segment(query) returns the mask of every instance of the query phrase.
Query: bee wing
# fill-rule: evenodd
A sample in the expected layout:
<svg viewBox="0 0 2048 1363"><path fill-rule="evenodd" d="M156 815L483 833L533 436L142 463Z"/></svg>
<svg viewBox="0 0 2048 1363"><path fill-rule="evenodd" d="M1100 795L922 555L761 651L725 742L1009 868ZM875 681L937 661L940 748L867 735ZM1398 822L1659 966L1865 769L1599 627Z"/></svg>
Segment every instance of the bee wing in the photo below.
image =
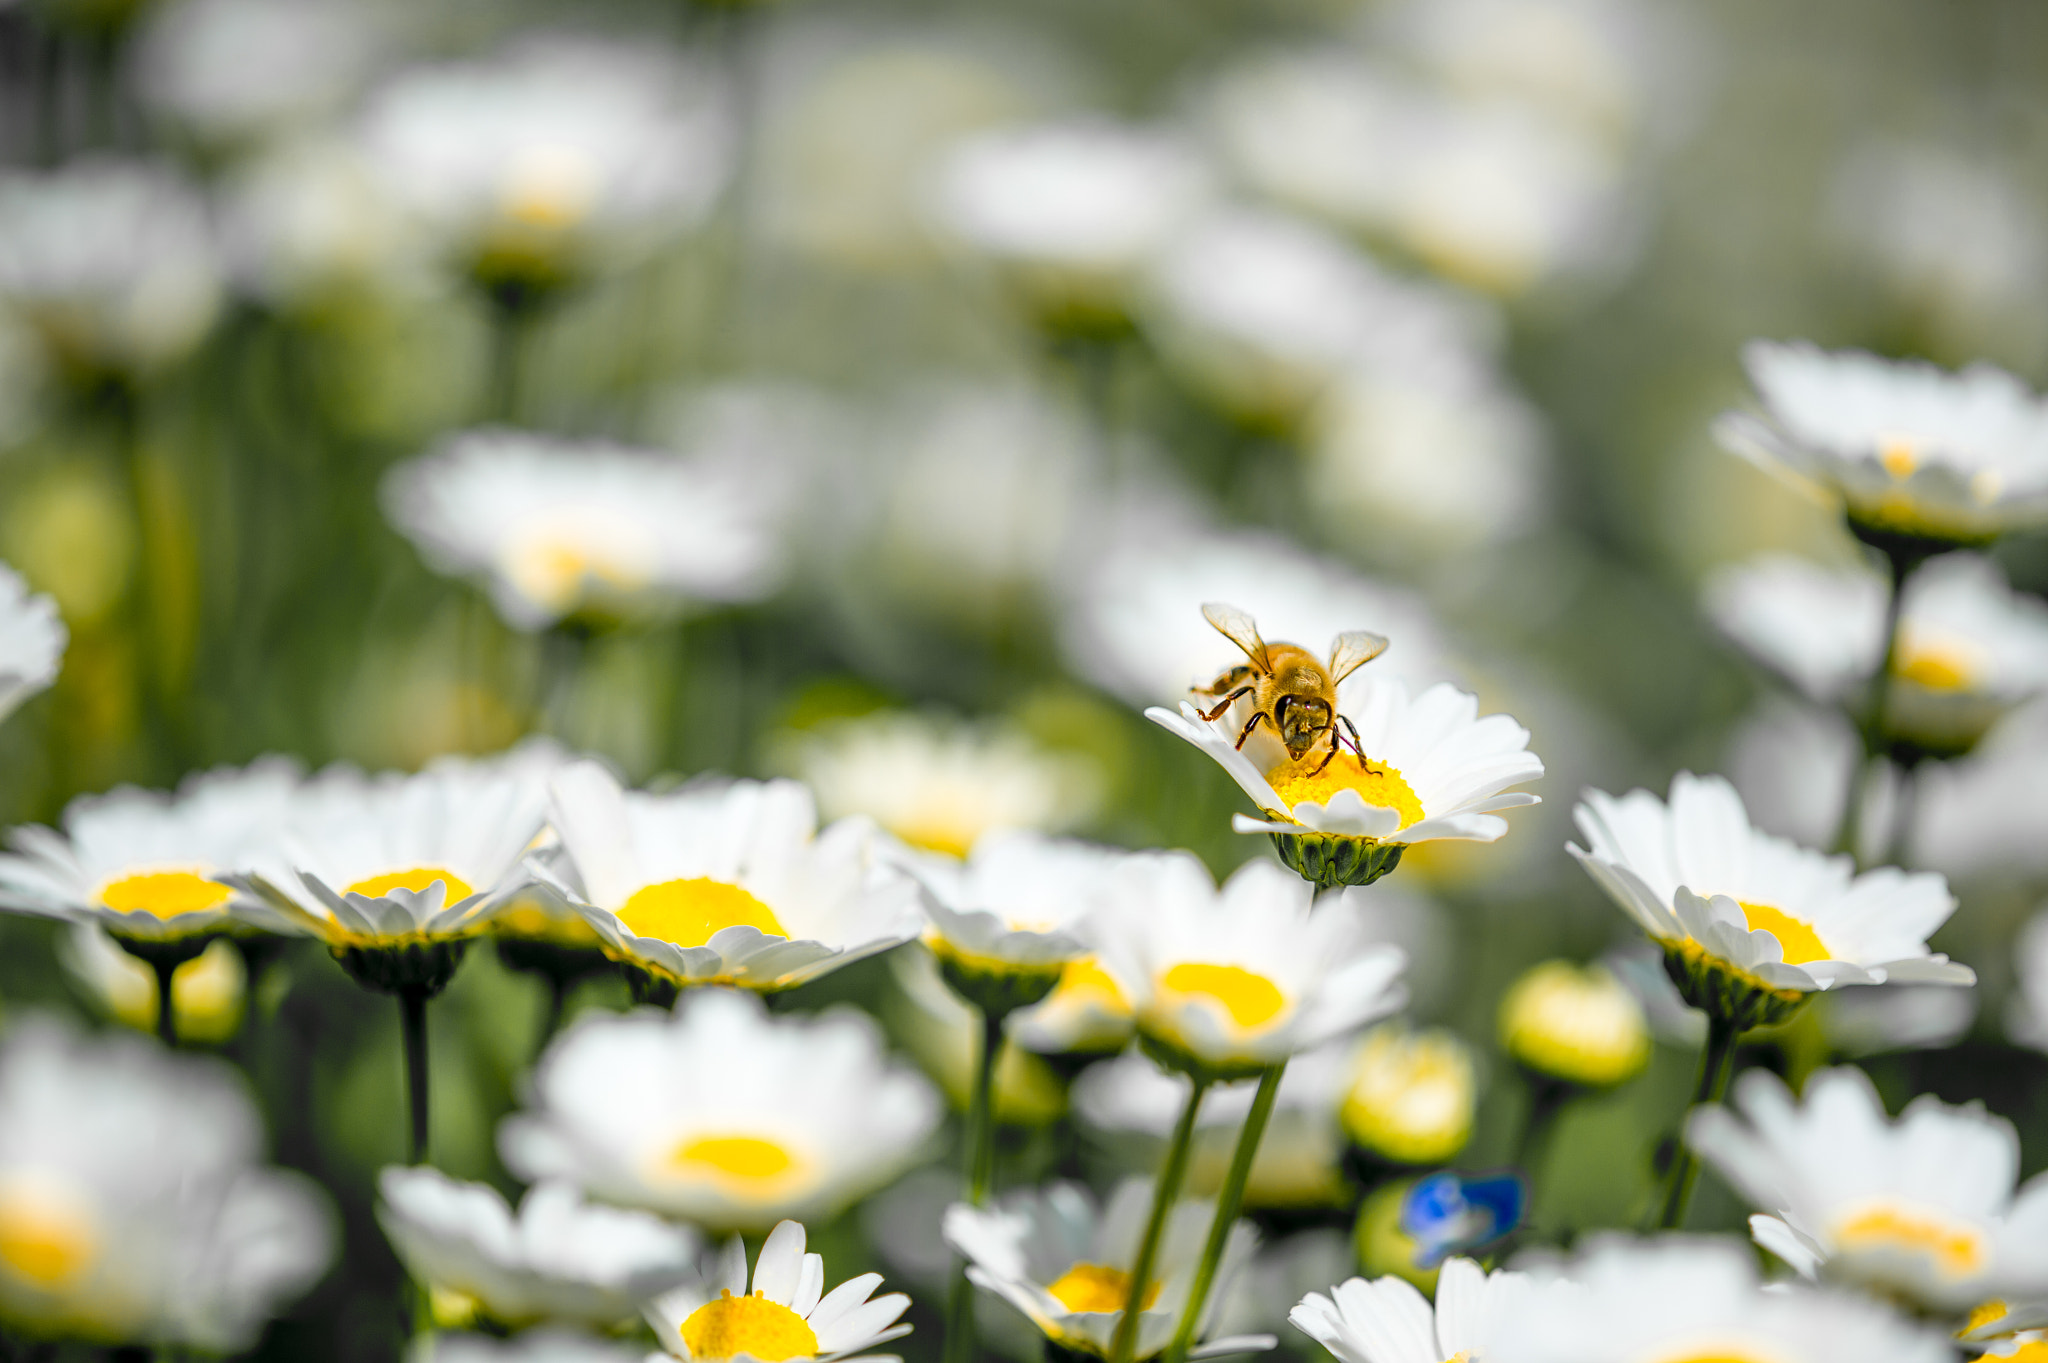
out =
<svg viewBox="0 0 2048 1363"><path fill-rule="evenodd" d="M1389 646L1389 638L1369 631L1355 630L1339 634L1331 645L1329 667L1333 683L1341 682L1352 673L1384 652Z"/></svg>
<svg viewBox="0 0 2048 1363"><path fill-rule="evenodd" d="M1250 614L1227 603L1204 603L1200 610L1211 625L1245 652L1252 662L1263 671L1271 671L1265 645Z"/></svg>

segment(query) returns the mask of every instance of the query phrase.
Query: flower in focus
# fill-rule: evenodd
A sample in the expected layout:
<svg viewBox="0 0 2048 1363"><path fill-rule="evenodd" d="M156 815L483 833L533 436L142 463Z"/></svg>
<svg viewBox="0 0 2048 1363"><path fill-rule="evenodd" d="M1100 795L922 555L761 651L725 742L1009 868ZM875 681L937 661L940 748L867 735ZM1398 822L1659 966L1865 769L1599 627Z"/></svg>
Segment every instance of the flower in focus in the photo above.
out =
<svg viewBox="0 0 2048 1363"><path fill-rule="evenodd" d="M1739 796L1725 778L1680 772L1673 780L1669 805L1645 790L1619 798L1590 790L1574 817L1590 848L1567 847L1594 880L1665 950L1667 967L1690 1003L1743 1028L1785 1018L1809 992L1856 984L1914 983L1973 985L1975 972L1927 949L1926 939L1955 909L1943 877L1885 867L1854 876L1851 858L1812 852L1753 828Z"/></svg>
<svg viewBox="0 0 2048 1363"><path fill-rule="evenodd" d="M1401 1164L1436 1165L1453 1158L1470 1139L1477 1101L1477 1082L1472 1052L1455 1034L1443 1029L1411 1030L1400 1023L1388 1023L1370 1030L1354 1050L1338 1112L1345 1134L1357 1145L1379 1159Z"/></svg>
<svg viewBox="0 0 2048 1363"><path fill-rule="evenodd" d="M1510 987L1499 1005L1498 1021L1501 1044L1512 1060L1538 1074L1593 1088L1607 1088L1624 1082L1641 1072L1650 1058L1651 1042L1644 1010L1632 992L1601 965L1580 967L1563 960L1548 960L1529 969Z"/></svg>
<svg viewBox="0 0 2048 1363"><path fill-rule="evenodd" d="M430 454L392 469L382 489L385 513L439 572L482 580L502 616L521 629L538 629L579 614L629 618L667 613L687 604L758 600L779 585L784 567L780 530L785 496L772 472L690 460L664 452L561 439L510 430L474 430L451 437Z"/></svg>
<svg viewBox="0 0 2048 1363"><path fill-rule="evenodd" d="M12 569L0 563L0 719L4 719L30 697L47 688L57 677L69 634L50 595L32 595L25 581Z"/></svg>
<svg viewBox="0 0 2048 1363"><path fill-rule="evenodd" d="M643 1212L588 1205L572 1187L544 1182L528 1192L515 1216L502 1195L486 1184L459 1182L432 1168L387 1167L379 1174L379 1221L413 1277L437 1292L465 1295L490 1322L515 1328L538 1321L567 1321L603 1330L634 1318L641 1303L692 1275L701 1245L695 1233Z"/></svg>
<svg viewBox="0 0 2048 1363"><path fill-rule="evenodd" d="M1741 1117L1721 1107L1697 1108L1688 1120L1686 1140L1752 1204L1773 1214L1750 1218L1757 1242L1806 1277L1826 1277L1958 1315L1993 1297L2036 1300L2048 1297L2048 1181L2033 1180L2015 1193L2020 1149L2013 1125L1973 1104L1955 1108L1923 1093L1892 1121L1867 1075L1851 1066L1814 1074L1798 1101L1777 1077L1759 1070L1742 1075L1735 1094Z"/></svg>
<svg viewBox="0 0 2048 1363"><path fill-rule="evenodd" d="M884 1183L911 1161L939 1118L938 1097L920 1075L887 1060L876 1027L862 1015L840 1010L815 1017L770 1017L759 1001L743 993L708 989L685 997L672 1015L585 1016L547 1050L534 1077L530 1110L506 1119L498 1141L508 1167L528 1179L561 1179L602 1200L676 1216L718 1229L759 1230L789 1215L831 1215Z"/></svg>
<svg viewBox="0 0 2048 1363"><path fill-rule="evenodd" d="M951 722L939 717L899 712L877 712L862 717L832 721L805 735L797 747L796 772L816 794L823 815L830 819L863 814L912 847L957 858L967 856L983 836L998 830L1060 831L1087 822L1100 803L1103 781L1099 766L1080 754L1047 749L1016 728Z"/></svg>
<svg viewBox="0 0 2048 1363"><path fill-rule="evenodd" d="M878 855L878 832L865 819L842 820L820 831L810 791L792 781L699 783L662 796L627 791L598 763L585 761L565 770L553 783L553 822L560 848L534 858L534 871L579 906L612 955L651 977L658 990L720 982L766 991L789 988L917 937L922 925L915 885Z"/></svg>
<svg viewBox="0 0 2048 1363"><path fill-rule="evenodd" d="M1346 1363L1443 1363L1446 1359L1487 1360L1500 1315L1536 1286L1526 1274L1484 1270L1470 1258L1454 1257L1444 1261L1433 1307L1414 1286L1399 1277L1352 1278L1323 1293L1311 1292L1289 1313L1291 1322Z"/></svg>
<svg viewBox="0 0 2048 1363"><path fill-rule="evenodd" d="M133 1029L154 1034L158 1024L158 983L148 964L117 945L103 928L81 921L61 941L57 953L70 976L112 1017ZM174 967L172 990L176 1036L186 1043L219 1044L234 1036L243 1021L247 990L247 971L241 955L233 943L215 938L191 958Z"/></svg>
<svg viewBox="0 0 2048 1363"><path fill-rule="evenodd" d="M977 1286L1009 1303L1040 1329L1051 1346L1106 1359L1131 1286L1130 1276L1153 1195L1149 1182L1133 1178L1118 1185L1105 1207L1099 1208L1089 1191L1062 1181L1009 1194L987 1209L957 1203L945 1213L944 1238L970 1262L966 1274ZM1141 1360L1157 1355L1168 1344L1184 1307L1214 1215L1213 1203L1184 1198L1170 1209L1145 1300L1141 1302L1133 1358ZM1247 1222L1232 1225L1191 1359L1272 1348L1272 1336L1203 1339L1213 1327L1232 1280L1252 1256L1259 1237Z"/></svg>
<svg viewBox="0 0 2048 1363"><path fill-rule="evenodd" d="M1811 344L1758 342L1745 347L1744 363L1764 410L1762 414L1730 413L1715 428L1721 443L1771 471L1841 502L1858 533L1931 545L1980 544L2004 531L2048 521L2048 405L2015 377L1984 363L1954 374L1921 362L1894 362L1856 351L1826 352Z"/></svg>
<svg viewBox="0 0 2048 1363"><path fill-rule="evenodd" d="M1940 1363L1955 1357L1947 1340L1866 1298L1800 1289L1769 1290L1759 1283L1753 1258L1745 1247L1728 1240L1672 1236L1649 1241L1605 1234L1560 1269L1563 1283L1528 1293L1498 1315L1486 1363L1646 1363L1650 1360L1695 1363L1868 1363Z"/></svg>
<svg viewBox="0 0 2048 1363"><path fill-rule="evenodd" d="M668 1354L698 1363L734 1359L789 1361L876 1357L862 1352L910 1333L911 1325L896 1323L911 1301L901 1292L870 1298L883 1279L875 1272L855 1277L826 1292L822 1256L805 1253L806 1231L797 1221L784 1219L769 1233L756 1260L750 1286L743 1242L732 1239L710 1272L651 1301L643 1312Z"/></svg>
<svg viewBox="0 0 2048 1363"><path fill-rule="evenodd" d="M238 1075L217 1060L169 1054L140 1037L83 1035L46 1016L16 1019L0 1049L0 1319L30 1336L189 1347L223 1355L249 1348L266 1319L318 1280L334 1254L333 1214L316 1186L299 1174L257 1164L262 1136L259 1116Z"/></svg>

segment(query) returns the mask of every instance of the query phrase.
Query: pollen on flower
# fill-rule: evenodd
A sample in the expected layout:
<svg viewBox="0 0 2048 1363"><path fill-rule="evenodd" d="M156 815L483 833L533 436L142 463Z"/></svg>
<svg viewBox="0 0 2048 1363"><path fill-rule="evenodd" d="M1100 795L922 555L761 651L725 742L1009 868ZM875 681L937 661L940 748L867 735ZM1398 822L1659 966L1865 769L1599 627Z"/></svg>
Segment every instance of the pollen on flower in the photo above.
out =
<svg viewBox="0 0 2048 1363"><path fill-rule="evenodd" d="M704 947L717 932L729 927L750 926L767 935L785 937L789 935L772 910L747 890L731 883L700 877L672 880L643 887L630 896L616 916L636 936L666 941L683 948Z"/></svg>
<svg viewBox="0 0 2048 1363"><path fill-rule="evenodd" d="M233 892L230 888L189 870L133 874L110 881L101 888L98 900L108 909L124 913L142 913L162 918L214 908L226 902Z"/></svg>
<svg viewBox="0 0 2048 1363"><path fill-rule="evenodd" d="M1322 757L1310 756L1279 769L1268 775L1275 792L1289 809L1305 801L1326 805L1340 790L1356 790L1368 806L1396 809L1400 816L1400 827L1404 829L1423 819L1425 812L1418 798L1397 768L1369 759L1363 762L1349 752L1339 752L1324 766Z"/></svg>
<svg viewBox="0 0 2048 1363"><path fill-rule="evenodd" d="M99 1256L100 1239L87 1209L63 1189L27 1179L14 1179L0 1185L0 1273L44 1291L60 1290L79 1280Z"/></svg>
<svg viewBox="0 0 2048 1363"><path fill-rule="evenodd" d="M1160 978L1161 985L1168 991L1205 997L1221 1005L1237 1027L1245 1030L1263 1026L1281 1013L1286 1004L1285 994L1270 979L1235 965L1183 962L1168 969Z"/></svg>
<svg viewBox="0 0 2048 1363"><path fill-rule="evenodd" d="M819 1343L809 1324L786 1305L768 1300L764 1295L736 1296L726 1289L719 1298L700 1307L681 1324L680 1333L694 1360L729 1359L743 1354L766 1363L780 1363L786 1359L815 1357Z"/></svg>
<svg viewBox="0 0 2048 1363"><path fill-rule="evenodd" d="M1904 1253L1926 1258L1944 1278L1963 1278L1982 1270L1989 1257L1984 1235L1975 1228L1934 1215L1890 1204L1879 1204L1852 1215L1835 1226L1834 1239L1842 1251L1854 1253Z"/></svg>
<svg viewBox="0 0 2048 1363"><path fill-rule="evenodd" d="M733 1180L752 1183L778 1178L795 1166L796 1161L789 1151L774 1141L755 1136L697 1136L680 1144L673 1155L673 1163L682 1167L705 1167Z"/></svg>
<svg viewBox="0 0 2048 1363"><path fill-rule="evenodd" d="M1130 1292L1130 1275L1124 1270L1083 1261L1074 1263L1065 1273L1047 1287L1047 1291L1070 1311L1078 1313L1106 1313L1123 1311ZM1151 1310L1160 1294L1162 1284L1156 1280L1149 1283L1140 1303L1140 1310Z"/></svg>
<svg viewBox="0 0 2048 1363"><path fill-rule="evenodd" d="M471 896L475 892L467 881L445 869L433 867L419 867L372 876L355 882L347 887L348 892L374 898L388 894L391 890L402 889L417 893L424 891L437 881L445 882L445 903L452 904Z"/></svg>
<svg viewBox="0 0 2048 1363"><path fill-rule="evenodd" d="M1744 901L1738 901L1745 915L1748 929L1768 931L1779 941L1784 963L1796 965L1831 959L1832 954L1812 927L1772 906Z"/></svg>

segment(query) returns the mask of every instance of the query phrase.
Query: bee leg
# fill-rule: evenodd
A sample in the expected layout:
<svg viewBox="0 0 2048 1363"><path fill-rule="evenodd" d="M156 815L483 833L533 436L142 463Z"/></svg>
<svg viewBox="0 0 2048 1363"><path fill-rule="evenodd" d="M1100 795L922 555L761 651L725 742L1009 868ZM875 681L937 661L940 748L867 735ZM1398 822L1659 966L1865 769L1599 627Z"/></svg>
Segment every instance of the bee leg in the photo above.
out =
<svg viewBox="0 0 2048 1363"><path fill-rule="evenodd" d="M1250 686L1242 686L1224 696L1212 709L1201 713L1201 718L1206 721L1213 721L1219 718L1241 697L1251 692L1254 688Z"/></svg>
<svg viewBox="0 0 2048 1363"><path fill-rule="evenodd" d="M1367 760L1354 725L1347 717L1339 714L1337 720L1349 734L1350 743L1354 752L1362 763ZM1333 735L1333 756L1337 740Z"/></svg>
<svg viewBox="0 0 2048 1363"><path fill-rule="evenodd" d="M1235 746L1240 749L1251 735L1254 729L1262 719L1266 721L1269 717L1266 711L1261 710L1255 713L1245 725L1236 742Z"/></svg>
<svg viewBox="0 0 2048 1363"><path fill-rule="evenodd" d="M1341 745L1338 733L1334 727L1330 731L1330 744L1328 752L1322 761L1311 775L1320 775L1338 753Z"/></svg>

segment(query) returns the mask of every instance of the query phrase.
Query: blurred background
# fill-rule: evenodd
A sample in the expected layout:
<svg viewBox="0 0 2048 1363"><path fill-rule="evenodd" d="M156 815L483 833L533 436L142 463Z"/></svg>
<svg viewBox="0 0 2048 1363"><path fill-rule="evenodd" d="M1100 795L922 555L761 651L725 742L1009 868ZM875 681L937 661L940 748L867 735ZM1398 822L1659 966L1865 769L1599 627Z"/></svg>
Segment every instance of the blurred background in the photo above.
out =
<svg viewBox="0 0 2048 1363"><path fill-rule="evenodd" d="M1795 337L2048 379L2048 21L2028 0L1120 0L811 0L406 4L364 0L13 0L0 21L0 556L55 599L72 635L60 680L0 730L0 817L53 822L73 796L277 753L386 769L545 735L657 785L706 771L806 776L829 814L871 812L908 840L954 849L992 823L1196 850L1221 873L1266 848L1228 831L1242 798L1207 760L1139 715L1230 659L1195 608L1220 597L1312 648L1345 627L1391 635L1385 666L1421 683L1449 677L1525 723L1550 771L1502 843L1411 855L1388 921L1415 955L1416 1017L1457 1032L1478 1059L1478 1114L1462 1168L1507 1161L1523 1096L1493 1037L1500 991L1539 958L1603 958L1634 934L1561 851L1580 788L1663 787L1678 768L1730 773L1765 826L1825 845L1842 798L1849 740L1724 643L1698 605L1710 570L1767 549L1848 565L1859 552L1833 515L1714 446L1711 418L1746 401L1738 350L1749 337ZM2008 943L2048 881L2048 726L2024 710L1921 789L1903 836L1909 860L1949 873L1963 907L1934 944L1981 972L1972 998L1829 999L1757 1057L1786 1070L1858 1055L1888 1092L1979 1098L2022 1125L2028 1173L2048 1162L2042 1059L2006 1035L2021 989ZM218 1037L263 1093L280 1159L317 1174L344 1208L350 1256L264 1343L266 1358L386 1357L396 1267L368 1215L372 1171L399 1156L396 1021L305 945L212 983ZM1553 1229L1621 1223L1651 1178L1639 1152L1684 1101L1695 1052L1649 958L1617 957L1667 1030L1645 1078L1569 1111L1533 1215ZM436 1013L436 1151L452 1173L507 1182L490 1138L529 1060L541 995L479 951ZM929 1067L964 1087L966 1023L906 970L872 961L777 1002L797 1009L857 998ZM0 918L0 998L118 1017L120 992L49 922ZM605 519L575 544L527 534L551 498L509 465L450 470L497 447L570 462L640 451ZM918 1288L901 1192L815 1237ZM1116 1142L1072 1134L1061 1075L1026 1075L1007 1158L1065 1139L1114 1168ZM1996 551L2017 589L2048 591L2048 547L2037 534ZM648 533L685 545L672 574L590 549ZM675 517L635 484L652 455L683 479ZM1337 1226L1311 1202L1267 1213L1270 1231ZM1739 1223L1738 1205L1709 1181L1694 1225ZM575 1006L624 1006L609 979L584 986Z"/></svg>

